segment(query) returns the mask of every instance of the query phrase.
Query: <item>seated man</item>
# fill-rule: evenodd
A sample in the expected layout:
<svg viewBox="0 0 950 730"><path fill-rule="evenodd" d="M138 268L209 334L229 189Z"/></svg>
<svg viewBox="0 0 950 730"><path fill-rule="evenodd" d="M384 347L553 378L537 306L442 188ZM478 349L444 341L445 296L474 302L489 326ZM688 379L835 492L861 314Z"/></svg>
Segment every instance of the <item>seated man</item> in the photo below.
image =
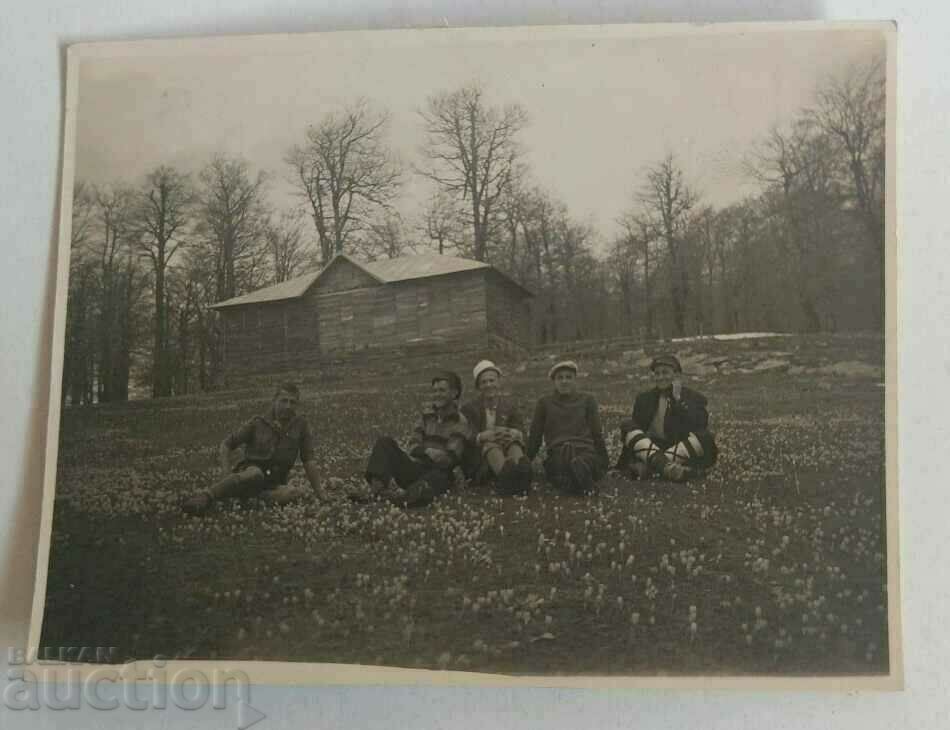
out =
<svg viewBox="0 0 950 730"><path fill-rule="evenodd" d="M502 371L490 360L482 360L474 367L473 374L476 389L480 392L478 397L467 403L461 409L476 435L474 443L468 450L465 467L466 475L478 481L488 478L494 478L497 490L504 494L526 493L530 487L532 474L530 461L524 455L523 421L520 412L508 398L502 397L500 391Z"/></svg>
<svg viewBox="0 0 950 730"><path fill-rule="evenodd" d="M717 449L713 436L707 429L708 424L707 399L700 393L682 385L682 369L677 357L670 355L654 358L651 364L655 387L638 395L635 400L632 418L621 423L621 439L624 446L617 468L634 478L643 479L655 474L670 481L683 481L714 464L717 457Z"/></svg>
<svg viewBox="0 0 950 730"><path fill-rule="evenodd" d="M554 393L542 397L537 404L530 430L527 456L534 460L544 440L548 452L544 465L548 479L558 488L569 493L586 494L594 491L595 485L605 474L608 466L608 457L600 420L597 402L592 395L576 391L577 364L572 361L565 361L554 364L548 375L554 382Z"/></svg>
<svg viewBox="0 0 950 730"><path fill-rule="evenodd" d="M350 494L354 502L378 498L387 499L397 505L410 507L428 505L434 498L448 491L453 481L453 469L460 464L470 435L470 427L464 415L459 411L458 402L462 392L461 380L455 372L444 371L436 374L431 381L432 403L425 408L410 440L409 453L404 452L392 437L379 437L373 447L365 473L369 488L366 494Z"/></svg>
<svg viewBox="0 0 950 730"><path fill-rule="evenodd" d="M214 500L229 497L257 497L273 503L284 504L308 494L307 488L288 486L286 482L290 471L299 456L311 486L322 498L324 494L318 485L317 466L314 460L314 438L308 421L297 413L299 402L299 389L291 382L277 388L270 412L265 415L253 417L220 444L219 455L223 478L209 488L196 494L184 502L183 509L190 514L201 514L209 508ZM230 465L233 451L244 446L243 459L232 469Z"/></svg>

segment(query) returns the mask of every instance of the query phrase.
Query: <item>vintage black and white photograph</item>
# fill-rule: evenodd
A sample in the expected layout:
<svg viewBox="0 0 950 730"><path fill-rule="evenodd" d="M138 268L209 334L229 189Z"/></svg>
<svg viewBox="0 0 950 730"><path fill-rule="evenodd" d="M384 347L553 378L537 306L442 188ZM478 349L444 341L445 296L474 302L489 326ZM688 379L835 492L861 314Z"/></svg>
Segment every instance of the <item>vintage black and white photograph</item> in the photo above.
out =
<svg viewBox="0 0 950 730"><path fill-rule="evenodd" d="M547 677L900 679L894 388L894 28L889 24L809 24L624 26L381 31L89 44L70 48L46 511L32 638L38 646L112 646L111 660L253 661L341 665Z"/></svg>

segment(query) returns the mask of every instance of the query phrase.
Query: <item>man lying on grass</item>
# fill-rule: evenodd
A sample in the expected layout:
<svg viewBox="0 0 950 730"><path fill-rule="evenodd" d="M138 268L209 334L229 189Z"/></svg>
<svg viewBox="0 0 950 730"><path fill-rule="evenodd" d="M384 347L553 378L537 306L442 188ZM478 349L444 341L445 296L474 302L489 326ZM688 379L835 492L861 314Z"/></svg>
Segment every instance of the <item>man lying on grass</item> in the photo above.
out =
<svg viewBox="0 0 950 730"><path fill-rule="evenodd" d="M314 438L308 421L297 413L300 397L298 387L290 382L277 388L269 414L254 417L220 443L219 455L223 478L209 488L196 494L184 502L183 509L190 514L203 514L215 500L229 497L256 497L270 503L281 504L293 501L310 493L306 488L287 484L287 478L299 455L312 488L323 498L323 492L318 485L317 466L314 460ZM240 462L231 469L233 451L244 446L244 455Z"/></svg>
<svg viewBox="0 0 950 730"><path fill-rule="evenodd" d="M530 488L532 473L531 463L524 454L523 419L515 404L501 393L502 371L492 361L482 360L472 369L478 396L460 408L476 435L466 454L465 473L476 482L494 480L496 490L502 494L523 494Z"/></svg>
<svg viewBox="0 0 950 730"><path fill-rule="evenodd" d="M633 409L632 418L621 423L621 440L624 446L617 468L634 479L645 479L655 475L670 481L680 482L700 473L714 464L717 457L717 448L712 434L708 430L707 399L700 393L682 385L682 369L677 357L665 354L654 359L651 365L654 387L637 395Z"/></svg>
<svg viewBox="0 0 950 730"><path fill-rule="evenodd" d="M595 484L605 475L608 465L608 457L596 400L591 394L576 392L577 365L572 361L563 361L554 365L548 373L554 384L554 392L539 399L536 406L528 440L528 457L533 460L538 453L543 439L546 445L547 455L544 465L548 480L560 491L575 494L587 494L595 491Z"/></svg>
<svg viewBox="0 0 950 730"><path fill-rule="evenodd" d="M379 437L372 448L365 474L369 489L348 494L353 501L368 501L374 499L384 499L400 506L412 507L428 505L435 497L448 492L453 482L453 469L460 464L471 435L470 425L459 409L458 402L462 392L461 380L455 372L442 371L431 379L431 404L425 408L410 440L408 455L391 436Z"/></svg>

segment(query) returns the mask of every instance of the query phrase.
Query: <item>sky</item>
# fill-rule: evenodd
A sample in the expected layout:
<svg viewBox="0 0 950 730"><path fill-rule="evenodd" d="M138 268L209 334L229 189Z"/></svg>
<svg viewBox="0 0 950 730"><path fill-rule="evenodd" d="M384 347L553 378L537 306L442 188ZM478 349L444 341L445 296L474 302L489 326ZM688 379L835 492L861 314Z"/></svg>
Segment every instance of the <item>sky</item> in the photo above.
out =
<svg viewBox="0 0 950 730"><path fill-rule="evenodd" d="M418 113L430 95L478 80L491 104L519 103L530 119L520 138L535 183L566 204L574 219L592 224L602 244L618 233L617 219L629 208L647 168L672 151L705 203L721 207L755 192L757 186L743 173L742 160L774 125L786 123L811 102L820 80L883 50L883 37L873 30L805 30L765 32L666 33L658 38L606 27L544 31L521 29L336 33L246 38L242 41L156 42L143 45L111 44L83 57L79 72L75 178L95 183L137 183L158 164L171 164L194 174L216 153L242 157L271 177L270 199L279 209L298 203L289 190L290 170L283 161L288 148L303 141L307 126L361 96L391 114L388 142L407 166L421 162L422 126ZM396 207L412 222L432 191L432 183L409 173Z"/></svg>

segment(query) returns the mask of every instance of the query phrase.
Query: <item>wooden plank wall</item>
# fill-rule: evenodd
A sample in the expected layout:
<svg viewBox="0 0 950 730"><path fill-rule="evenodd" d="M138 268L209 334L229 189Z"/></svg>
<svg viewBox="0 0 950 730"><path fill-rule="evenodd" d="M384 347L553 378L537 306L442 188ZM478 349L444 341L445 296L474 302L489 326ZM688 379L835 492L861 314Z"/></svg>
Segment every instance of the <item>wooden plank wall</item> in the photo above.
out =
<svg viewBox="0 0 950 730"><path fill-rule="evenodd" d="M319 336L315 312L302 306L300 299L248 305L226 309L221 312L224 335L224 353L225 369L228 374L262 372L292 368L303 368L317 365L320 359Z"/></svg>
<svg viewBox="0 0 950 730"><path fill-rule="evenodd" d="M228 308L221 312L225 333L225 369L229 376L290 369L302 370L319 367L322 361L336 360L357 354L406 347L428 342L433 344L484 340L489 330L485 272L480 270L381 285L356 268L343 263L328 274L326 291L323 277L316 287L299 299ZM518 305L508 303L504 285L501 289L505 308ZM511 327L497 317L499 330ZM373 286L364 286L368 277Z"/></svg>
<svg viewBox="0 0 950 730"><path fill-rule="evenodd" d="M486 272L487 312L487 323L488 331L505 338L522 347L530 347L532 343L531 338L531 321L530 300L519 288L493 270Z"/></svg>
<svg viewBox="0 0 950 730"><path fill-rule="evenodd" d="M385 349L427 340L446 341L465 336L477 337L487 330L483 279L478 271L400 282L344 292L316 293L311 303L318 313L322 354L329 356L366 349Z"/></svg>

